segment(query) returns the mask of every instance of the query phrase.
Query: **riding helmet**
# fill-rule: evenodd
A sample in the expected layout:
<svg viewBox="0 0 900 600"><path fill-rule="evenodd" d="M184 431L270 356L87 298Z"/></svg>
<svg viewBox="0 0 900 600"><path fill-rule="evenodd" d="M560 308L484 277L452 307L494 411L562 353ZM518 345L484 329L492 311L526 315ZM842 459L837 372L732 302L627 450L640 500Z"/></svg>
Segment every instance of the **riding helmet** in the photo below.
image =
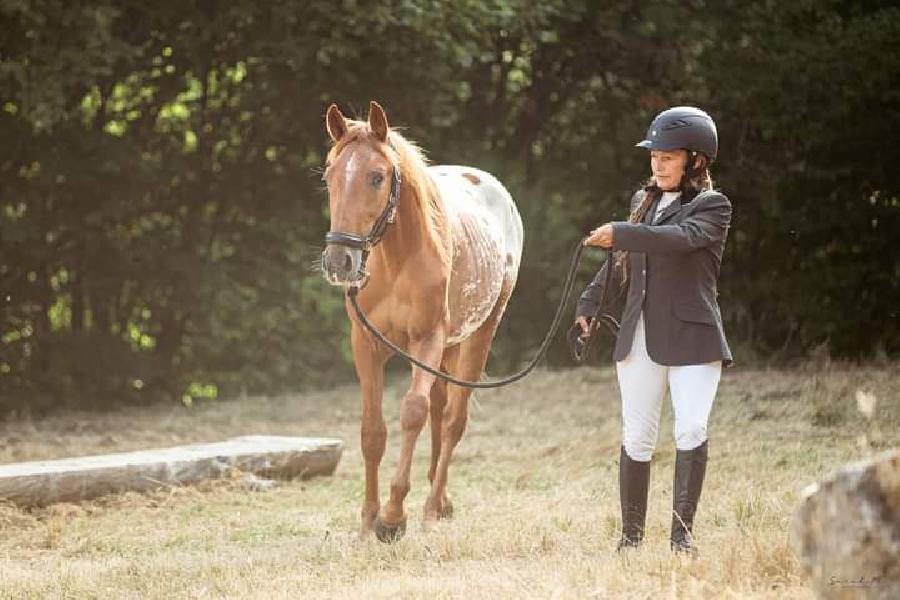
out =
<svg viewBox="0 0 900 600"><path fill-rule="evenodd" d="M694 107L681 106L668 109L658 114L651 123L643 140L635 146L653 150L672 150L683 149L701 152L706 155L711 163L716 159L718 144L717 129L714 121L706 112Z"/></svg>

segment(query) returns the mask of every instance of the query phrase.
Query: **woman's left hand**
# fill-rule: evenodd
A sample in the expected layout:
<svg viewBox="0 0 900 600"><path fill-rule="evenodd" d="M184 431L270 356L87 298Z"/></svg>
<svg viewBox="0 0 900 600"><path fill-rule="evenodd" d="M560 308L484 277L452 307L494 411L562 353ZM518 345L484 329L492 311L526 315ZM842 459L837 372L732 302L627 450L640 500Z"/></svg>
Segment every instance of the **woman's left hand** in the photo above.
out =
<svg viewBox="0 0 900 600"><path fill-rule="evenodd" d="M589 246L598 246L604 248L611 248L613 244L613 228L611 223L607 223L591 231L590 235L587 240L585 240L584 245Z"/></svg>

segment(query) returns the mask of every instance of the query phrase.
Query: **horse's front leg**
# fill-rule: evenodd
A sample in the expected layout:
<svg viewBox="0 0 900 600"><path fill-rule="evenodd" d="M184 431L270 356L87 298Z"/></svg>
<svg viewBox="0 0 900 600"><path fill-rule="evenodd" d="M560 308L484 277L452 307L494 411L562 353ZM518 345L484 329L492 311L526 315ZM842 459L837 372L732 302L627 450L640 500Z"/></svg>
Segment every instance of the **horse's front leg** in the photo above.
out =
<svg viewBox="0 0 900 600"><path fill-rule="evenodd" d="M364 539L374 530L374 523L380 507L378 483L379 467L386 448L386 429L382 411L383 369L389 354L381 345L367 337L354 322L351 333L351 342L355 365L362 392L361 450L365 461L365 495L361 512L362 519L360 537Z"/></svg>
<svg viewBox="0 0 900 600"><path fill-rule="evenodd" d="M404 506L405 499L410 489L410 475L413 453L417 439L428 418L429 410L429 394L435 380L434 376L417 367L413 367L412 382L402 401L400 418L402 431L401 452L395 473L391 482L390 497L375 523L375 531L379 540L386 542L397 541L405 532L407 516ZM436 368L440 365L445 337L441 330L431 335L411 341L408 348L412 355L429 366Z"/></svg>

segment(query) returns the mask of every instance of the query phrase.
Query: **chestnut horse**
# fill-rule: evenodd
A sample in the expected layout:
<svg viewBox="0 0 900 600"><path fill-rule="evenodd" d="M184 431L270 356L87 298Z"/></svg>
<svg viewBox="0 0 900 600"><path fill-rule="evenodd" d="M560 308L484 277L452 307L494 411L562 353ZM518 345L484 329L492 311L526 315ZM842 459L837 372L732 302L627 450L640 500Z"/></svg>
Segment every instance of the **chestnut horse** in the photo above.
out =
<svg viewBox="0 0 900 600"><path fill-rule="evenodd" d="M492 175L473 168L453 166L427 166L419 149L390 128L383 108L372 101L367 122L346 119L335 104L328 108L326 123L332 143L323 177L328 186L331 225L322 259L323 276L333 285L359 288L358 303L370 321L394 343L427 365L468 381L480 379L496 331L516 282L523 244L522 220L509 193ZM409 491L412 456L419 435L430 415L432 450L429 478L431 485L422 516L426 526L453 514L447 490L448 469L452 454L465 429L471 390L446 383L416 366L400 407L401 452L385 506L379 504L378 474L387 438L382 409L383 367L392 353L362 326L347 299L346 308L351 321L351 347L362 392L361 445L365 463L365 497L362 508L361 538L374 531L378 540L391 542L405 533L407 517L404 502Z"/></svg>

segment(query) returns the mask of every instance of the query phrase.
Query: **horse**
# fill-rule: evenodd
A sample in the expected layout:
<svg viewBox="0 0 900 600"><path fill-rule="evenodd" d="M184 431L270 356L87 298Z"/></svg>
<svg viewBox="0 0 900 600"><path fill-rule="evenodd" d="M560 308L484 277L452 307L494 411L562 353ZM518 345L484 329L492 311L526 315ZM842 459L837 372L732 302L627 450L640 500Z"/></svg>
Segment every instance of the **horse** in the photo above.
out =
<svg viewBox="0 0 900 600"><path fill-rule="evenodd" d="M495 177L481 170L460 166L429 166L419 147L390 127L383 107L372 101L367 121L348 120L333 103L326 112L326 130L332 141L322 178L327 184L331 223L321 261L322 274L331 285L344 287L354 365L362 393L361 447L365 465L365 495L361 511L360 537L364 539L374 532L380 542L394 542L405 534L408 517L403 503L410 489L411 462L417 440L430 416L431 438L430 490L423 508L423 527L428 528L452 516L453 508L447 489L448 471L452 455L466 428L470 390L441 380L421 368L412 366L411 381L400 405L401 451L385 506L380 505L378 475L387 437L382 408L384 366L392 353L363 327L350 305L349 288L356 287L359 306L379 331L395 344L425 364L466 380L478 380L482 375L491 345L517 280L523 244L523 222L511 195Z"/></svg>

